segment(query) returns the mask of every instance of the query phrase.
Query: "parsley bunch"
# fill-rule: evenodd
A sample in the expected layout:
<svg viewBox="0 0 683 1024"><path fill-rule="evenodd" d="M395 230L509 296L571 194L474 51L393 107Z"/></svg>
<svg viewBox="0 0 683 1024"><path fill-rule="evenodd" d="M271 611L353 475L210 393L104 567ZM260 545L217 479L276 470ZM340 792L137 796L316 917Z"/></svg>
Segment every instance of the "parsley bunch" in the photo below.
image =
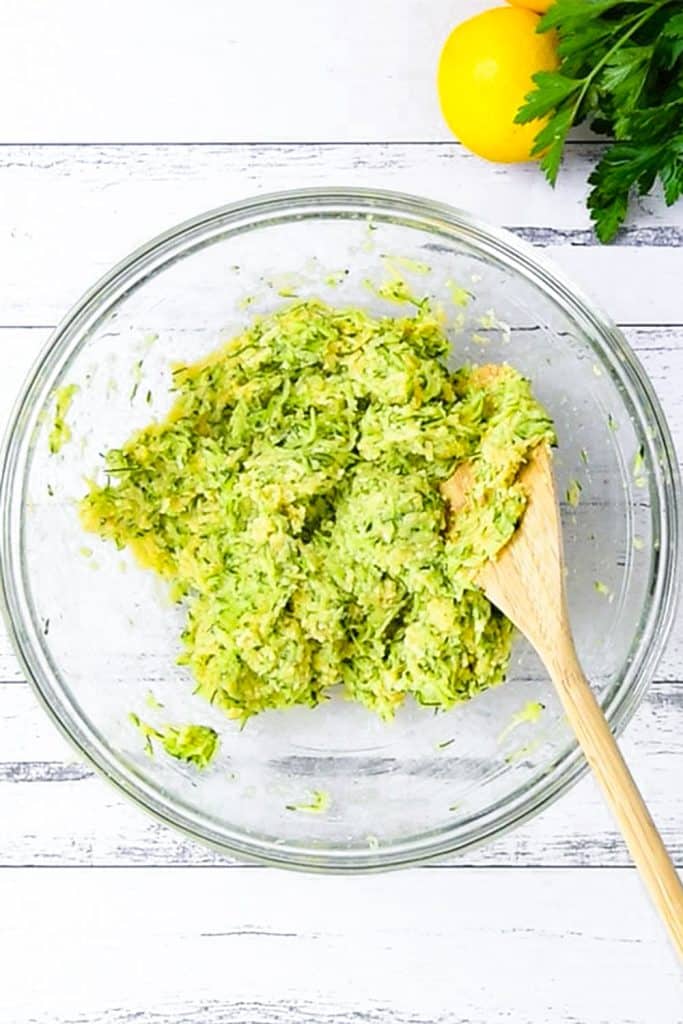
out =
<svg viewBox="0 0 683 1024"><path fill-rule="evenodd" d="M574 125L588 120L594 130L613 139L588 179L592 188L587 202L598 238L604 243L612 240L625 218L631 193L647 194L659 177L667 204L672 205L683 193L683 0L556 0L539 24L538 32L557 31L560 65L557 71L542 71L534 75L535 89L528 94L515 119L520 123L551 115L535 139L533 155L541 155L540 164L550 184L555 184L568 131Z"/></svg>

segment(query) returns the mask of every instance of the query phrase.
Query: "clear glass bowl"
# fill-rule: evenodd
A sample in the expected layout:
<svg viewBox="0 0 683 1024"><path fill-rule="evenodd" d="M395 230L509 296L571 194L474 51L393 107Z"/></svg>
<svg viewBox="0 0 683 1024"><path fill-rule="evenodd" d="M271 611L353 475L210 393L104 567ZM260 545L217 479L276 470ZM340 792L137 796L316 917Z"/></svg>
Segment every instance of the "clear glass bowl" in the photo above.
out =
<svg viewBox="0 0 683 1024"><path fill-rule="evenodd" d="M170 365L199 358L259 313L278 307L293 293L396 315L406 311L379 298L367 282L380 283L399 268L416 293L432 295L446 310L454 363L508 361L526 373L555 419L560 440L556 463L560 495L580 483L580 503L563 505L570 610L580 656L616 733L622 729L642 697L669 630L679 579L678 545L679 483L671 439L652 388L618 329L568 282L505 232L485 227L462 212L408 195L342 189L289 192L232 205L183 223L132 254L86 294L58 327L24 387L9 431L1 479L2 583L9 622L23 667L56 721L88 759L137 803L185 832L235 855L288 866L347 871L405 864L486 842L542 809L586 770L545 674L526 642L517 640L508 682L443 715L407 702L390 724L339 697L314 710L299 708L263 714L241 729L196 696L188 672L175 664L183 617L156 576L137 567L126 553L81 531L75 507L104 452L170 407ZM214 725L222 739L219 757L202 773L159 752L151 759L128 716L132 710L151 722L201 722ZM57 387L79 384L68 417L74 436L56 456L47 450ZM329 795L329 808L317 815L303 809L317 789ZM521 713L529 701L546 705L536 723ZM165 707L147 707L148 690ZM460 288L472 295L463 309Z"/></svg>

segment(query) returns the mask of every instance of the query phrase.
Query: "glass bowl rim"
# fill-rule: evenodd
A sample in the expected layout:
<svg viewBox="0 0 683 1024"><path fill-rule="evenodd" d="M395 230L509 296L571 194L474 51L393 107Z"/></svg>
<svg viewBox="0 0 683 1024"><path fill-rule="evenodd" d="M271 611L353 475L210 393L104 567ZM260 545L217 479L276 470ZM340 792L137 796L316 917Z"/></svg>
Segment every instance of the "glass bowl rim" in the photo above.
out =
<svg viewBox="0 0 683 1024"><path fill-rule="evenodd" d="M474 818L476 829L463 832L463 822L374 849L341 849L284 845L231 828L211 829L199 811L178 811L179 802L161 797L159 790L111 756L90 723L69 715L68 694L56 682L48 660L41 655L19 557L22 519L15 486L23 480L26 466L20 455L26 439L21 424L70 360L84 324L118 288L128 287L137 274L164 254L191 252L193 245L209 241L218 229L241 229L320 216L368 217L378 213L432 231L473 239L485 251L496 252L515 273L525 276L554 300L573 321L588 323L604 345L597 353L601 360L610 355L608 370L630 389L643 426L647 419L656 430L648 442L657 454L653 508L660 545L652 597L640 641L605 710L613 731L619 736L642 700L672 627L679 593L681 487L675 449L660 403L639 361L611 319L550 263L538 260L535 249L503 228L494 228L466 212L449 205L398 192L345 187L292 189L237 201L192 217L155 236L120 261L79 298L54 330L26 378L10 416L0 463L0 600L17 657L40 702L80 755L128 797L164 823L225 854L270 865L322 872L356 872L406 866L429 859L476 848L533 817L569 789L589 768L575 742L571 742L545 773Z"/></svg>

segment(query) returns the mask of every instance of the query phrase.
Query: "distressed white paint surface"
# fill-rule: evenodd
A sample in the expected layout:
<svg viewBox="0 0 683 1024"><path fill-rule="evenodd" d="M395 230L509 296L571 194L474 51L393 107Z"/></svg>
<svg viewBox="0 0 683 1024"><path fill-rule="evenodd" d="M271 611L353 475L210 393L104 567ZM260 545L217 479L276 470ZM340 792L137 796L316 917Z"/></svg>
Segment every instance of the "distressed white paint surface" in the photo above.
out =
<svg viewBox="0 0 683 1024"><path fill-rule="evenodd" d="M204 0L189 4L180 0L100 0L96 8L85 0L4 0L0 8L0 94L12 100L3 106L2 137L8 141L124 141L128 142L413 139L448 138L436 101L434 82L439 51L452 27L463 17L491 5L484 0L372 0L299 0L292 4L255 0L245 3Z"/></svg>
<svg viewBox="0 0 683 1024"><path fill-rule="evenodd" d="M668 209L652 198L643 200L621 245L605 249L594 242L584 204L587 178L596 146L574 145L570 162L555 192L548 187L535 166L503 166L484 163L453 142L439 145L222 146L138 147L0 147L0 298L0 325L53 324L94 280L141 243L175 223L209 208L253 194L302 186L344 185L391 188L425 195L469 210L488 221L511 227L528 240L543 247L543 253L572 275L620 323L677 323L683 321L683 301L680 296L680 254L677 248L683 238L683 206Z"/></svg>
<svg viewBox="0 0 683 1024"><path fill-rule="evenodd" d="M510 1020L586 1024L676 1024L682 994L678 970L646 905L633 872L618 869L529 871L499 869L425 870L354 879L285 875L271 870L163 869L47 871L14 871L0 876L0 904L12 924L5 956L1 1021L59 1024L160 1021L224 1024L228 1022L378 1022L509 1024ZM30 985L24 984L24 961L32 964Z"/></svg>
<svg viewBox="0 0 683 1024"><path fill-rule="evenodd" d="M142 814L88 768L44 714L27 685L0 685L0 821L11 823L0 844L0 866L55 865L196 865L226 863L225 859ZM586 865L629 865L627 853L593 780L588 778L544 814L500 840L451 864L539 866ZM621 743L676 862L683 866L683 788L674 784L683 758L683 685L675 683L655 683Z"/></svg>
<svg viewBox="0 0 683 1024"><path fill-rule="evenodd" d="M0 1023L5 1024L245 1024L257 1021L317 1024L681 1024L683 1000L679 974L593 782L588 779L546 813L502 840L449 866L361 879L314 878L236 867L142 815L84 765L38 707L0 628ZM548 189L534 166L499 167L479 161L448 139L434 99L433 73L440 46L452 23L487 1L302 0L293 6L258 0L249 3L107 0L93 7L82 0L4 0L0 7L0 354L0 428L22 379L57 320L93 279L142 241L187 216L250 194L305 185L343 184L414 191L470 210L486 220L509 226L570 272L621 324L654 382L682 454L683 304L680 287L683 205L667 210L657 198L640 201L618 245L604 250L593 242L585 209L585 180L598 149L591 143L574 143L556 191ZM622 744L678 864L683 865L683 621L681 617L654 684Z"/></svg>

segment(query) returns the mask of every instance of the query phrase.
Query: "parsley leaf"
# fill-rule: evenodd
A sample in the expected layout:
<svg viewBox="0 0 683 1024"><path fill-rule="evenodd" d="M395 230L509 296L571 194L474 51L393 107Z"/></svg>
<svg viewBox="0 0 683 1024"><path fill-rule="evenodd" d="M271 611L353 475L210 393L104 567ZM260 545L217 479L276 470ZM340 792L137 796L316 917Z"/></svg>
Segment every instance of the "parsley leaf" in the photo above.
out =
<svg viewBox="0 0 683 1024"><path fill-rule="evenodd" d="M537 30L557 32L560 67L555 71L535 74L533 88L515 118L520 123L546 118L535 139L533 155L540 155L540 165L551 185L556 182L568 132L575 125L588 120L594 130L613 138L588 179L592 188L587 202L598 238L605 243L612 240L624 221L632 193L647 194L659 179L669 206L683 194L683 0L556 0L540 22Z"/></svg>
<svg viewBox="0 0 683 1024"><path fill-rule="evenodd" d="M572 123L572 108L565 105L541 130L536 137L532 151L532 155L542 154L540 162L541 167L551 185L554 185L558 174L567 134Z"/></svg>
<svg viewBox="0 0 683 1024"><path fill-rule="evenodd" d="M553 108L557 107L572 94L581 88L583 82L579 79L569 78L557 71L539 71L532 78L538 88L527 96L525 105L518 114L515 120L519 123L525 123L548 114Z"/></svg>

